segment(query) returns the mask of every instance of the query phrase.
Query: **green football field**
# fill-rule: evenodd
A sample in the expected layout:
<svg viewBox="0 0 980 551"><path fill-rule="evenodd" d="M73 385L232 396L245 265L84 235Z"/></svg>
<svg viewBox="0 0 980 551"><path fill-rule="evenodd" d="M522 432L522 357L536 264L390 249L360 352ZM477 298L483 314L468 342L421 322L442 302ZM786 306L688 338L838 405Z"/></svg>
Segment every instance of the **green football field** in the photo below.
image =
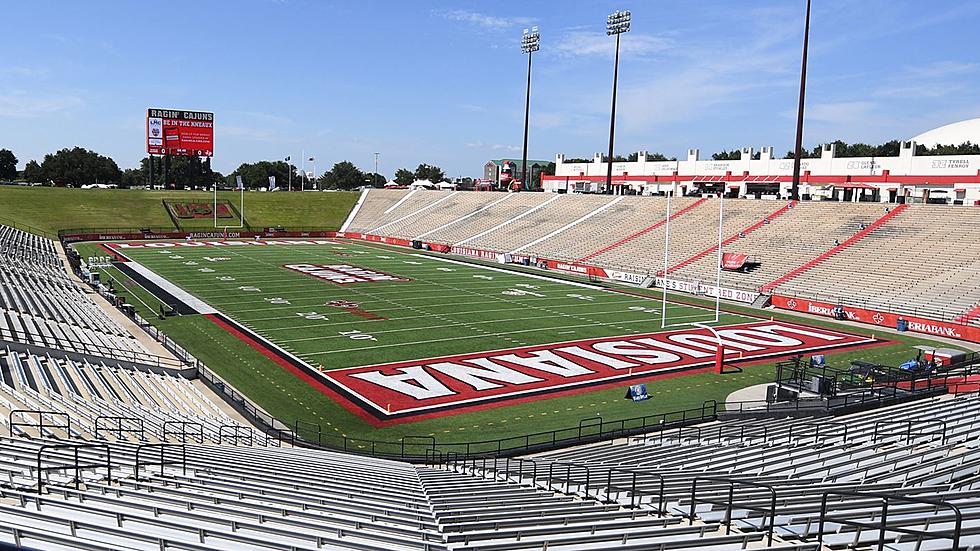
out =
<svg viewBox="0 0 980 551"><path fill-rule="evenodd" d="M656 296L643 297L515 271L377 244L333 240L319 245L195 247L155 245L151 247L121 249L124 254L269 341L324 372L347 368L605 337L656 333L662 331L661 302ZM395 440L406 435L432 437L441 442L487 440L569 427L588 419L616 420L698 407L707 399L721 400L741 387L773 381L773 362L748 365L739 373L698 372L664 379L638 377L629 383L647 382L652 399L637 403L623 399L625 384L562 395L544 395L522 402L502 402L500 406L378 426L317 389L202 315L184 315L154 322L242 392L279 419L289 422L299 419L320 425L323 432L339 436ZM340 284L284 267L288 265L349 265L396 279ZM839 365L853 359L898 363L918 340L905 338L898 344L828 353L828 358ZM159 308L159 300L115 268L104 273L147 317ZM713 309L671 302L667 308L668 325L714 320ZM720 326L757 321L761 312L735 307L746 314L722 313ZM95 245L80 245L82 255L100 254ZM827 327L828 323L805 320L808 325ZM868 333L852 326L845 332Z"/></svg>
<svg viewBox="0 0 980 551"><path fill-rule="evenodd" d="M568 283L540 279L407 253L377 249L368 245L345 242L331 245L124 250L125 254L249 328L310 363L331 369L589 338L661 331L661 306L658 301L606 291L577 287ZM399 277L408 280L335 284L289 270L282 265L299 264L348 264ZM675 323L713 319L714 312L682 305L667 305L668 322ZM372 320L326 304L332 301L353 301L364 311L385 319ZM749 320L741 316L723 315L722 323L736 323Z"/></svg>

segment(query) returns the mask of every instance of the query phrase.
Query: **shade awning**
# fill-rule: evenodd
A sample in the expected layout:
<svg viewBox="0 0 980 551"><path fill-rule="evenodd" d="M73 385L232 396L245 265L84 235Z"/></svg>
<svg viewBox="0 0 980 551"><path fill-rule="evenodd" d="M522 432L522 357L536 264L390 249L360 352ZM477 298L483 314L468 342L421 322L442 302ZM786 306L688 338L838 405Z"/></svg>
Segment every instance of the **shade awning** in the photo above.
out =
<svg viewBox="0 0 980 551"><path fill-rule="evenodd" d="M833 188L834 187L841 189L869 189L873 190L878 188L864 183L856 182L845 182L843 183L839 183L833 184Z"/></svg>

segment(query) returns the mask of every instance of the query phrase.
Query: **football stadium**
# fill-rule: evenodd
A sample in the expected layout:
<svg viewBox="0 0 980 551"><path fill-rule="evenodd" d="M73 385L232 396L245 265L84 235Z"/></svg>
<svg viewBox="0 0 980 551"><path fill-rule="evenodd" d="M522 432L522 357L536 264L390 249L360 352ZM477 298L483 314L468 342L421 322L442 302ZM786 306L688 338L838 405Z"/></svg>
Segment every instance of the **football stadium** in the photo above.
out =
<svg viewBox="0 0 980 551"><path fill-rule="evenodd" d="M679 159L644 151L614 156L619 45L630 41L631 11L610 13L601 40L615 47L608 153L528 162L528 134L531 105L531 60L542 45L534 17L518 37L528 63L518 85L525 110L523 152L472 168L487 179L449 178L434 164L393 176L360 170L345 160L320 175L314 155L251 163L222 176L210 164L226 154L222 129L222 112L146 106L131 141L146 155L135 170L79 147L17 163L0 193L0 550L382 550L386 551L947 550L980 549L980 298L980 119L966 119L876 146L827 141L807 150L803 144L810 17L828 13L808 0L793 7L794 41L800 111L780 124L796 132L796 148L780 160L772 146L742 148L703 158L698 147ZM432 16L496 30L524 22L470 12L434 12Z"/></svg>

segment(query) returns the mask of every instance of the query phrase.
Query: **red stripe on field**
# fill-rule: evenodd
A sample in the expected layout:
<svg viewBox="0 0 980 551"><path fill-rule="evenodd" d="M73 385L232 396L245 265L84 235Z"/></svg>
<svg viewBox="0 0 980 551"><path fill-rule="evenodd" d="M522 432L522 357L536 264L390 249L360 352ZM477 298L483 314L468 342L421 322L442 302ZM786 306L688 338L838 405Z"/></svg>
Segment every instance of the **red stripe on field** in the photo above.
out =
<svg viewBox="0 0 980 551"><path fill-rule="evenodd" d="M666 224L668 218L665 218L652 225L614 243L587 255L577 260L578 263L584 262L623 245ZM684 214L692 210L706 201L706 198L701 198L692 204L677 211L668 217L671 221Z"/></svg>
<svg viewBox="0 0 980 551"><path fill-rule="evenodd" d="M767 217L738 232L721 242L723 247L739 239L742 234L746 235L765 225L767 220L771 221L790 210L798 202L792 201L771 214ZM694 255L668 268L668 271L672 271L692 263L718 250L718 245L713 246ZM657 275L663 276L662 269Z"/></svg>

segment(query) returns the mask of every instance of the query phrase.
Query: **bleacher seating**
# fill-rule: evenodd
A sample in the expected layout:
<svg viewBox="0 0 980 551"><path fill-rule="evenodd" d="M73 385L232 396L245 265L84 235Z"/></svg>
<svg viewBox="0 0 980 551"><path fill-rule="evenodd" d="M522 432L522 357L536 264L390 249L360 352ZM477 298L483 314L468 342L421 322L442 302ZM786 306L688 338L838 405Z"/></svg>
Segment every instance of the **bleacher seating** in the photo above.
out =
<svg viewBox="0 0 980 551"><path fill-rule="evenodd" d="M878 203L800 202L789 209L784 201L725 200L724 251L749 255L751 270L723 273L723 287L791 295L900 314L980 324L980 288L973 281L980 270L980 242L973 237L980 231L980 209L955 206L913 205L885 220L886 206ZM666 198L658 197L524 193L451 192L388 190L371 190L352 222L349 230L451 245L461 245L503 253L517 251L525 255L648 274L663 272ZM670 279L713 283L716 276L718 225L717 199L679 197L672 200L671 212L685 211L670 222ZM857 235L880 220L880 225L864 235ZM578 224L571 224L590 213L596 213ZM848 244L834 251L837 243Z"/></svg>
<svg viewBox="0 0 980 551"><path fill-rule="evenodd" d="M66 438L70 436L65 429L50 430L10 426L10 413L15 410L27 411L18 415L16 421L37 424L40 416L32 411L58 412L67 414L72 418L71 438L112 438L129 440L164 441L164 423L171 422L168 432L194 432L196 439L219 440L222 426L235 425L231 418L202 393L190 380L177 376L153 372L134 364L91 362L57 355L15 351L8 348L0 353L0 432L22 435ZM121 422L122 432L112 431L121 424L108 418L141 419L139 423L129 420ZM63 417L45 422L64 425ZM179 430L192 424L195 430ZM98 428L98 417L105 418Z"/></svg>
<svg viewBox="0 0 980 551"><path fill-rule="evenodd" d="M152 361L153 357L143 345L114 320L88 296L90 292L68 276L52 241L0 224L0 339L59 350L66 350L131 361Z"/></svg>

